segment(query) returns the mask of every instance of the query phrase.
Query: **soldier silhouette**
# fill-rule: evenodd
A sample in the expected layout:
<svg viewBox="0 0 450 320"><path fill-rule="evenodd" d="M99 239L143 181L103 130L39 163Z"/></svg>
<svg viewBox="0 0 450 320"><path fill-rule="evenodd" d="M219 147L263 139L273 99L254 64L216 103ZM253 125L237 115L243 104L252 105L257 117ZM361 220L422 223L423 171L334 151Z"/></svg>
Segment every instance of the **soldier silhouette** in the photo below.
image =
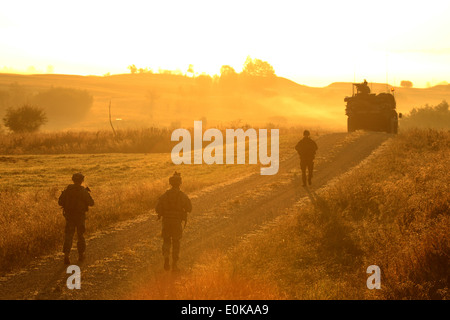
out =
<svg viewBox="0 0 450 320"><path fill-rule="evenodd" d="M370 89L366 80L365 78L363 83L354 84L357 88L357 93L360 94L370 94Z"/></svg>
<svg viewBox="0 0 450 320"><path fill-rule="evenodd" d="M302 178L303 186L307 186L306 183L307 178L306 173L307 168L308 170L308 182L310 186L312 183L313 172L314 162L315 155L318 148L316 143L310 138L310 132L306 129L303 134L304 138L299 141L295 147L296 150L299 155L300 159L300 165L302 173Z"/></svg>
<svg viewBox="0 0 450 320"><path fill-rule="evenodd" d="M84 235L86 214L89 206L93 206L94 202L90 194L90 188L81 186L84 180L84 175L80 173L75 173L72 177L73 184L68 185L66 188L61 194L57 203L63 208L63 214L66 220L64 246L63 244L64 260L64 264L70 264L70 252L72 247L73 237L76 230L78 239L77 248L80 262L84 261L86 246Z"/></svg>
<svg viewBox="0 0 450 320"><path fill-rule="evenodd" d="M177 263L179 259L180 241L183 232L182 221L187 221L187 214L192 211L191 201L185 193L180 190L180 187L182 183L181 175L175 171L174 175L169 178L169 182L172 187L163 194L159 199L155 209L158 215L158 219L162 218L162 236L163 240L162 251L164 258L164 270L170 270L170 265L169 260L171 246L172 248L172 271L178 271Z"/></svg>

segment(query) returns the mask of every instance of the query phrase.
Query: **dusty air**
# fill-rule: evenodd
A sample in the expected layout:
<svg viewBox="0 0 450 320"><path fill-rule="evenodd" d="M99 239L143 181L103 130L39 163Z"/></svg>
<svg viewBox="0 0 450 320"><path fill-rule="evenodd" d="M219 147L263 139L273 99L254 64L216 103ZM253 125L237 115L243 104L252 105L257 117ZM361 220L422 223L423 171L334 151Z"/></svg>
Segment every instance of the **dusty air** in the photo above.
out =
<svg viewBox="0 0 450 320"><path fill-rule="evenodd" d="M259 170L261 175L273 175L277 173L279 168L279 129L270 129L270 156L268 153L268 129L259 129L258 132L254 129L250 128L245 131L241 128L237 129L226 129L225 150L226 153L225 158L225 164L235 164L236 157L236 164L246 164L246 153L248 152L248 164L257 164L259 155L259 163L267 167L263 167ZM224 140L222 132L218 129L208 129L203 133L202 127L203 127L202 121L194 121L193 140L190 132L186 129L177 129L172 132L171 141L181 141L172 149L171 156L172 162L177 165L182 164L192 164L191 150L193 144L193 164L224 164L224 156L223 152L224 144ZM203 150L203 142L210 142ZM246 151L246 138L248 138L248 149ZM235 140L237 150L235 158Z"/></svg>

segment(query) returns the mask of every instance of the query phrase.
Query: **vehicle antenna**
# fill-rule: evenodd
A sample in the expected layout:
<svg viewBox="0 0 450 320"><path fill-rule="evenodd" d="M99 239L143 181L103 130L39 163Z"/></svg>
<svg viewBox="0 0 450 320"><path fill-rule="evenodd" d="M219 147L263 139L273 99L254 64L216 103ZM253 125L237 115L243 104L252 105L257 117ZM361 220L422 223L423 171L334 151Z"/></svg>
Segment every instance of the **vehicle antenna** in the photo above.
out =
<svg viewBox="0 0 450 320"><path fill-rule="evenodd" d="M386 51L386 90L387 94L389 92L388 77L388 54Z"/></svg>

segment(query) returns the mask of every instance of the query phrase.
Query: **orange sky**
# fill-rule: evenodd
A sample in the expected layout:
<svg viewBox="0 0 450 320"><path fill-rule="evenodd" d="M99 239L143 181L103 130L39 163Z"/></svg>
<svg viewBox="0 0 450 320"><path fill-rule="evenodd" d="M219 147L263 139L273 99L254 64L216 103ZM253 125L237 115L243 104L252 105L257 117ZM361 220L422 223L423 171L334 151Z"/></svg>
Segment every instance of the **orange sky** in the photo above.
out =
<svg viewBox="0 0 450 320"><path fill-rule="evenodd" d="M371 82L385 82L387 76L389 84L398 85L401 80L411 80L416 88L450 81L450 1L341 1L101 1L83 0L75 2L41 0L37 1L16 0L3 3L0 15L0 72L46 72L102 75L106 73L126 73L128 64L151 68L157 72L159 68L185 71L191 63L197 73L218 74L221 66L227 64L240 71L247 56L264 60L272 64L277 75L311 86L324 86L337 81L361 81L365 78Z"/></svg>

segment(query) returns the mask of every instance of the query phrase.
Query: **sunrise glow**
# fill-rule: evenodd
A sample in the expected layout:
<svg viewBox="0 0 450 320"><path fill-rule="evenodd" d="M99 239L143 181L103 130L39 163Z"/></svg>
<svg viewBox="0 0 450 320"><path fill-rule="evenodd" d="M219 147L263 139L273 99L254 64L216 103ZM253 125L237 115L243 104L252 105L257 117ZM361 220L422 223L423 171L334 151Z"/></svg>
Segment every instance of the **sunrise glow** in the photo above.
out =
<svg viewBox="0 0 450 320"><path fill-rule="evenodd" d="M394 85L403 80L411 80L417 88L449 81L450 67L450 24L449 20L450 6L449 1L428 1L425 6L422 1L381 1L371 2L349 1L169 1L79 1L75 2L45 1L21 1L4 2L0 15L0 72L59 73L89 75L128 73L127 66L133 64L142 68L178 70L184 73L192 63L196 73L219 74L221 65L230 65L240 72L247 55L267 61L273 65L277 75L311 86L324 86L337 81L357 81L366 78L379 83L387 80Z"/></svg>

